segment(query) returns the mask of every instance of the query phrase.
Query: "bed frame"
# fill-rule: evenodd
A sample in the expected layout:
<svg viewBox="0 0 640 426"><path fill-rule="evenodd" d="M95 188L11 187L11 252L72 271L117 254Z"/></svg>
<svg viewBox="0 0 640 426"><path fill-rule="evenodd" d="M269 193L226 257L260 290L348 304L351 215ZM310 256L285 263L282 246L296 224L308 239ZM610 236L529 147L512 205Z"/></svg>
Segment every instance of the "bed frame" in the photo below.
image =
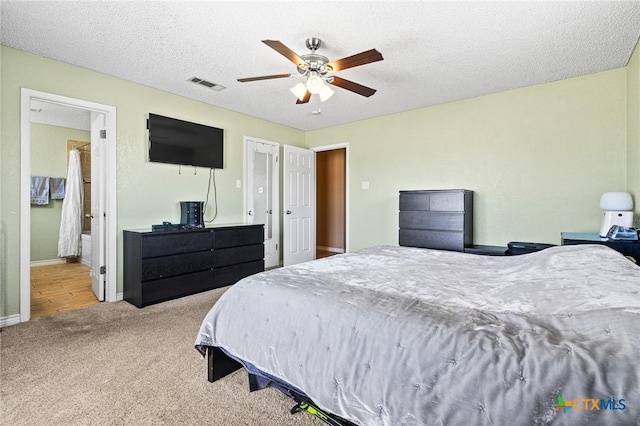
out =
<svg viewBox="0 0 640 426"><path fill-rule="evenodd" d="M207 346L207 355L208 377L208 382L214 382L238 370L244 366L230 357L218 347L212 346Z"/></svg>
<svg viewBox="0 0 640 426"><path fill-rule="evenodd" d="M319 418L319 419L332 426L356 426L356 425L340 417L327 412L317 407L313 401L305 395L301 393L280 384L272 384L268 385L277 389L295 401L297 403L290 411L292 415L299 411L305 411ZM242 364L229 356L219 347L212 346L207 346L207 356L208 382L214 382L244 367ZM248 371L250 392L256 391L264 388L266 386L260 384L260 378Z"/></svg>

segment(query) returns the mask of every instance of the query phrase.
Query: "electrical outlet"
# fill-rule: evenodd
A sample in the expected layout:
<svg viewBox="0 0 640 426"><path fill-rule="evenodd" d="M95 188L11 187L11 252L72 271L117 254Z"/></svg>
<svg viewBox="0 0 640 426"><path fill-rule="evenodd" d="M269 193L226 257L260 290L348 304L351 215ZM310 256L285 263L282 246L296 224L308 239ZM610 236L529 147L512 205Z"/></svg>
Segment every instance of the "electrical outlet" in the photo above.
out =
<svg viewBox="0 0 640 426"><path fill-rule="evenodd" d="M366 190L370 188L370 185L368 181L362 181L362 186L361 184L362 189Z"/></svg>

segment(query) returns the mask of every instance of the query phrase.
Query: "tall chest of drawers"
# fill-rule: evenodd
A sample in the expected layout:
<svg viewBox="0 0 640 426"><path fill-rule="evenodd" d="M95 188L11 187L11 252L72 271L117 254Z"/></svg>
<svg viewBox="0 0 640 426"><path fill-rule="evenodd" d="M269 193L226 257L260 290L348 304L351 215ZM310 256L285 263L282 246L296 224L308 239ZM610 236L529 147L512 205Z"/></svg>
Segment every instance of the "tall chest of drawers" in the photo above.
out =
<svg viewBox="0 0 640 426"><path fill-rule="evenodd" d="M473 244L473 191L460 189L453 190L422 190L400 191L399 198L399 245L404 246L459 251L464 251L465 247Z"/></svg>
<svg viewBox="0 0 640 426"><path fill-rule="evenodd" d="M140 307L232 284L245 277L264 270L264 225L224 225L210 228L154 232L146 230L125 230L123 234L124 244L124 300Z"/></svg>

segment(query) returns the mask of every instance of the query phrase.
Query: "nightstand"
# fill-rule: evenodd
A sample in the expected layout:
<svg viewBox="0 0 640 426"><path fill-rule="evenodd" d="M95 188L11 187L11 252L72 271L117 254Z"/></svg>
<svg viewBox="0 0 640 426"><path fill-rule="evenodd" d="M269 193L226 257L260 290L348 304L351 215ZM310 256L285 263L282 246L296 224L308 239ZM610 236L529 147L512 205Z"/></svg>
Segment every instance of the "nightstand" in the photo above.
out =
<svg viewBox="0 0 640 426"><path fill-rule="evenodd" d="M479 255L500 256L504 256L507 250L507 247L498 246L482 245L472 245L464 247L464 251L466 253Z"/></svg>
<svg viewBox="0 0 640 426"><path fill-rule="evenodd" d="M623 254L623 255L632 257L640 266L640 241L611 241L605 238L600 237L598 233L584 233L562 232L561 235L562 241L562 245L591 244L598 244L605 245Z"/></svg>

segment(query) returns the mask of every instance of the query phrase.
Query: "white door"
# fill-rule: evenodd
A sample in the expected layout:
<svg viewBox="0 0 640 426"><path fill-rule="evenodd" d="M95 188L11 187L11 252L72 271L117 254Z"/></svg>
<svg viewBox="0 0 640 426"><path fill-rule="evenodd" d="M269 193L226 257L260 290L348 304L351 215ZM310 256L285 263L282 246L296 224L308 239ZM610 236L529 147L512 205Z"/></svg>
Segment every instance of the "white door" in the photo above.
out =
<svg viewBox="0 0 640 426"><path fill-rule="evenodd" d="M279 212L279 143L244 137L245 148L245 204L246 208L245 219L248 224L265 224L265 268L271 268L279 265L279 245L280 237Z"/></svg>
<svg viewBox="0 0 640 426"><path fill-rule="evenodd" d="M99 301L105 301L106 252L105 248L106 236L106 178L105 174L106 170L103 163L106 158L106 131L105 114L92 112L91 117L91 269L92 289Z"/></svg>
<svg viewBox="0 0 640 426"><path fill-rule="evenodd" d="M315 204L315 151L284 145L284 158L283 171L284 181L283 188L284 192L283 215L283 262L284 266L295 264L315 259L316 249L315 238L316 222L315 217L316 213Z"/></svg>

